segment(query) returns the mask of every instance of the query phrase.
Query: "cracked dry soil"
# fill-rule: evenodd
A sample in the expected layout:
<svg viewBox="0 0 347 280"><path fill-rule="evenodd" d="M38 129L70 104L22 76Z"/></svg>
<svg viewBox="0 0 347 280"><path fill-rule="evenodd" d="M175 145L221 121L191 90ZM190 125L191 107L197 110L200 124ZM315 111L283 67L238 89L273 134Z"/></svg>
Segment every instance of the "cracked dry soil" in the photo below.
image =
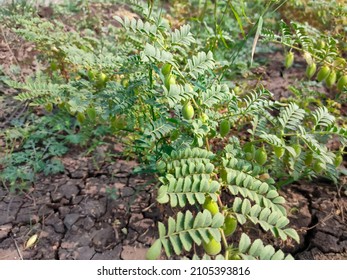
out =
<svg viewBox="0 0 347 280"><path fill-rule="evenodd" d="M94 159L77 155L73 157L67 155L63 160L66 169L64 173L51 177L40 176L36 185L28 193L16 194L10 194L0 187L0 259L77 259L81 260L98 259L143 259L147 249L153 241L155 233L155 221L160 215L157 209L148 208L153 202L152 194L153 190L149 178L143 178L132 175L132 170L137 164L133 161L118 159L111 163L102 163L96 168ZM38 241L35 246L25 249L25 244L29 237L35 234L39 235Z"/></svg>
<svg viewBox="0 0 347 280"><path fill-rule="evenodd" d="M291 221L292 226L298 230L301 239L300 243L288 249L297 259L323 260L342 259L347 260L347 219L346 221L347 200L346 193L339 192L337 188L329 183L317 182L302 182L299 184L294 184L285 188L283 194L287 201L288 216Z"/></svg>

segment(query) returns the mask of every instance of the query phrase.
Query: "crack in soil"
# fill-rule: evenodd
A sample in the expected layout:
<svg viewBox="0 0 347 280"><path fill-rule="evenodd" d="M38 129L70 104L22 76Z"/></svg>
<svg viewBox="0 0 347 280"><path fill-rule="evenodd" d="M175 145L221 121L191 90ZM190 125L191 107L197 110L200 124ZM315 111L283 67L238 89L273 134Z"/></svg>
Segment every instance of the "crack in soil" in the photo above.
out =
<svg viewBox="0 0 347 280"><path fill-rule="evenodd" d="M318 222L318 218L312 212L312 198L308 192L298 187L294 186L293 185L293 190L294 190L300 194L305 197L308 203L308 209L311 216L311 220L308 225L307 227L308 229L304 235L303 246L300 246L297 251L296 249L293 253L292 251L293 256L296 256L301 253L309 249L310 245L311 245L311 241L314 237L315 233L315 226Z"/></svg>
<svg viewBox="0 0 347 280"><path fill-rule="evenodd" d="M292 253L295 257L301 253L308 250L312 247L312 245L311 243L315 236L316 232L315 225L317 225L318 221L318 219L316 216L312 215L312 218L310 223L308 226L309 230L307 230L305 236L304 234L304 239L302 248L300 250L300 248Z"/></svg>
<svg viewBox="0 0 347 280"><path fill-rule="evenodd" d="M299 185L301 186L293 186L293 189L305 197L308 202L308 206L311 216L311 221L307 227L307 231L304 237L304 246L299 250L293 252L296 258L301 259L312 259L321 258L321 255L329 256L331 258L345 258L345 254L347 251L347 242L339 242L343 237L346 232L347 227L336 212L337 208L334 201L337 199L339 203L346 204L346 198L342 197L338 197L337 191L329 185L319 185L315 187L311 186ZM334 254L333 257L329 255Z"/></svg>

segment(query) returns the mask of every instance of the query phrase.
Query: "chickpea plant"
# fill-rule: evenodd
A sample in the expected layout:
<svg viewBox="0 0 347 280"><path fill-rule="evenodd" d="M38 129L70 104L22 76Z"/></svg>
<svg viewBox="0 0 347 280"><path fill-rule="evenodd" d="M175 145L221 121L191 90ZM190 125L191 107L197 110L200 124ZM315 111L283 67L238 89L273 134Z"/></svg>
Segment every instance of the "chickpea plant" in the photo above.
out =
<svg viewBox="0 0 347 280"><path fill-rule="evenodd" d="M299 238L295 230L288 227L289 221L284 206L285 200L278 192L274 181L268 173L270 168L279 169L275 167L280 159L286 170L296 179L308 174L313 176L325 171L333 173L336 155L326 149L324 140L320 139L319 135L338 135L345 140L346 133L343 129L337 128L333 118L324 107L318 108L309 116L294 103L284 104L269 100L271 93L264 89L257 89L241 100L216 76L212 74L216 65L211 52L202 52L189 54L188 46L195 42L187 24L174 31L162 29L141 21L116 18L128 32L145 35L152 29L151 39L140 53L143 62L152 64L155 74L163 85L155 94L161 109L160 113L145 131L145 137L156 143L155 148L160 151L156 165L159 173L161 185L158 190L157 202L181 209L175 217L169 217L167 224L158 223L159 237L148 251L147 258L152 259L158 258L163 250L167 256L184 254L192 251L193 246L201 246L206 255L199 256L205 258L228 259L290 259L291 257L258 239L252 242L246 233L242 233L238 245L229 244L227 237L233 234L237 228L249 222L260 226L263 230L284 241L290 238L298 242ZM232 125L249 123L250 118L252 126L250 142L242 144L239 138L231 133ZM314 165L303 166L304 159L311 151L314 156ZM212 145L218 138L221 144L216 150ZM292 55L286 63L289 68L293 62L294 58ZM275 117L270 114L271 110L278 110L279 116ZM323 162L324 166L315 171L316 163ZM191 211L190 206L194 206L201 211ZM305 147L309 152L301 153L301 147ZM273 155L265 151L272 151Z"/></svg>
<svg viewBox="0 0 347 280"><path fill-rule="evenodd" d="M184 56L188 50L183 49L195 42L187 24L174 32L141 21L117 18L127 31L142 35L152 30L151 36L156 38L146 42L140 56L144 63L155 64L151 68L159 67L155 73L163 84L156 94L157 101L161 108L160 112L145 131L145 137L156 143L163 142L156 164L161 185L158 191L157 202L181 209L175 217L169 217L167 224L159 223L159 238L154 242L147 255L149 259L158 259L163 249L169 258L172 254L180 255L191 251L194 245L202 247L206 254L204 258L251 259L255 258L268 259L290 259L280 250L276 252L273 247L264 245L260 238L252 242L246 234L242 234L239 245L235 247L228 243L227 236L231 236L238 226L250 221L261 226L264 230L269 231L276 237L283 239L292 238L298 241L298 236L294 229L287 228L289 221L283 206L284 198L279 195L271 179L262 180L257 177L267 171L261 166L267 161L263 147L255 152L256 161L252 162L245 160L239 140L233 136L231 143L225 140L225 147L214 153L210 143L214 139L226 140L232 123L244 113L245 108L239 108L236 96L216 77L210 74L216 65L211 53L200 52L189 58ZM275 104L260 99L264 96L260 95L252 101L262 103L263 110ZM223 193L230 193L234 199L225 200ZM194 205L201 211L192 211L186 208ZM186 63L182 68L178 61ZM249 104L248 108L256 104ZM157 150L159 145L155 144ZM174 133L178 130L179 134Z"/></svg>

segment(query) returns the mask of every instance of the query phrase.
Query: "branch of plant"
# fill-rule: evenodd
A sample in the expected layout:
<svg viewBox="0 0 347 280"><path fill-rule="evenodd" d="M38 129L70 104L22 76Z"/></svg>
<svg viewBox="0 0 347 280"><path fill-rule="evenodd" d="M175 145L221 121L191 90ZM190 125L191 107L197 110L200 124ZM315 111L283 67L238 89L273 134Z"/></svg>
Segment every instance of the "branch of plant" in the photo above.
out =
<svg viewBox="0 0 347 280"><path fill-rule="evenodd" d="M223 229L220 229L222 242L225 249L227 249L228 245ZM220 209L225 209L224 208L224 206L219 195L217 195L217 201ZM222 210L222 215L224 211ZM227 253L227 250L226 251Z"/></svg>
<svg viewBox="0 0 347 280"><path fill-rule="evenodd" d="M308 51L296 46L281 41L275 40L270 40L270 42L283 45L288 47L292 49L294 49L300 52L307 52L320 63L324 62L324 64L325 64L331 67L331 68L335 68L335 69L344 73L345 68L336 66L333 62L329 62L324 59L327 57L322 58Z"/></svg>

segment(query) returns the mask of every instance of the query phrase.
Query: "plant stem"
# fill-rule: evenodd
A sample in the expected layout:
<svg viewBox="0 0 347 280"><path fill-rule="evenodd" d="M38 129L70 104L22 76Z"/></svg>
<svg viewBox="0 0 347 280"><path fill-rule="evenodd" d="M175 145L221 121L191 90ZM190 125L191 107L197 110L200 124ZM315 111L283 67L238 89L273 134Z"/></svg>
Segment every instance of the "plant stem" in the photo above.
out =
<svg viewBox="0 0 347 280"><path fill-rule="evenodd" d="M206 135L205 139L206 147L209 152L210 150L209 139Z"/></svg>
<svg viewBox="0 0 347 280"><path fill-rule="evenodd" d="M221 234L221 238L223 245L223 246L225 249L225 257L227 260L228 254L228 250L227 252L228 245L223 229L220 229Z"/></svg>
<svg viewBox="0 0 347 280"><path fill-rule="evenodd" d="M318 61L320 62L324 61L324 64L328 65L331 67L343 72L345 68L341 67L334 66L334 64L325 60L326 57L324 57L322 58L310 52L309 53L310 55ZM298 47L281 41L274 40L270 40L270 42L277 44L281 44L283 45L291 48L301 52L309 52Z"/></svg>

